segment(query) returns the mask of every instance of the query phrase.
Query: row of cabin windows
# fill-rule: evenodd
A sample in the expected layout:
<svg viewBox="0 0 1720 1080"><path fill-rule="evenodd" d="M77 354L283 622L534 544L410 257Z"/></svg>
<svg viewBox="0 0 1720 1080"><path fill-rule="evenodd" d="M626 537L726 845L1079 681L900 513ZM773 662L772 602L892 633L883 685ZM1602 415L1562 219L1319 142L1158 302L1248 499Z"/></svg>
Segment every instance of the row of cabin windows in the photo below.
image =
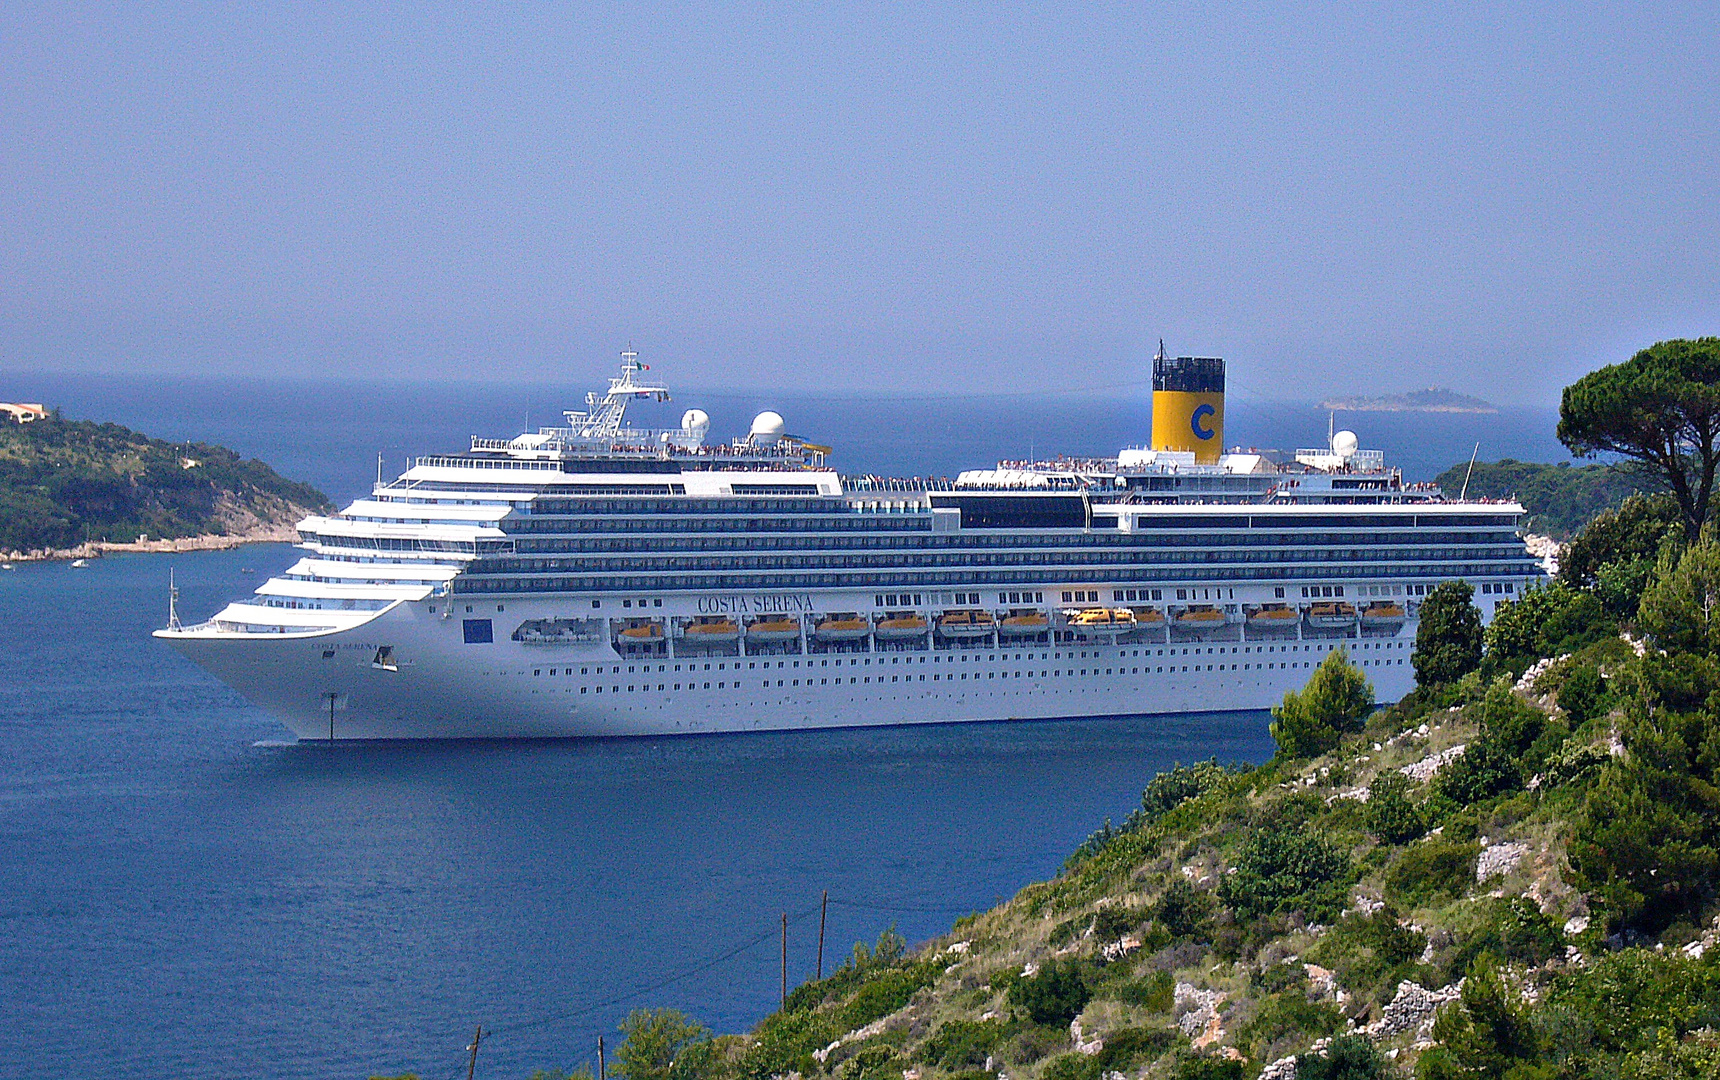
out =
<svg viewBox="0 0 1720 1080"><path fill-rule="evenodd" d="M1424 549L1369 549L1347 548L1289 552L1269 550L1221 553L1171 552L1154 553L1104 552L1055 553L1039 552L975 552L891 554L827 554L810 555L740 554L721 556L697 556L672 554L537 559L497 558L473 564L473 572L657 569L769 569L787 567L821 568L942 566L1177 565L1223 561L1234 563L1309 563L1393 559L1528 558L1520 548Z"/></svg>
<svg viewBox="0 0 1720 1080"><path fill-rule="evenodd" d="M871 667L874 663L881 668L888 665L943 664L967 663L971 660L975 664L1021 661L1075 661L1078 653L1061 651L1053 653L1044 652L989 655L985 654L938 656L908 656L823 659L819 660L805 659L805 669L836 667L846 664L851 667ZM1120 649L1115 654L1116 659L1188 656L1192 654L1230 654L1234 656L1242 654L1284 654L1317 652L1325 646L1318 644L1276 644L1243 646L1150 648ZM1377 652L1405 652L1411 643L1404 641L1362 643L1356 650L1365 662L1372 660L1371 666L1401 665L1405 658L1401 656L1372 656ZM1122 667L1089 669L1084 667L1037 672L1002 672L1002 677L1032 677L1140 673L1138 666L1126 672ZM666 674L672 666L674 673L679 674L685 669L687 674L713 670L713 662L701 664L695 663L657 664L656 669L657 674ZM933 681L952 681L982 677L979 671L968 673L933 674ZM595 665L595 673L590 665L579 667L579 675L603 677L606 673L604 665ZM653 670L651 664L637 665L626 665L626 673L650 675ZM719 662L714 664L716 670L721 673L731 668L738 674L742 670L740 660L731 663ZM1309 666L1303 663L1285 663L1276 660L1257 665L1264 669L1286 667ZM574 676L574 669L570 666L565 668L548 668L548 677ZM1079 651L1079 659L1098 661L1104 656L1098 649ZM803 660L777 660L774 667L779 670L789 666L799 670L802 666ZM751 671L762 667L767 670L772 669L772 661L746 661L746 668ZM873 676L850 676L850 682L873 682ZM622 673L622 665L610 665L607 674L618 675ZM642 685L636 683L628 686L627 690L650 689L650 683ZM985 678L996 678L999 670L994 667L985 672ZM532 673L535 678L545 676L545 669L537 668ZM696 682L688 682L685 688L692 689L699 687ZM1241 669L1252 668L1256 663L1241 664ZM620 685L612 685L611 692L621 692ZM1200 666L1196 670L1213 670L1214 666ZM682 690L682 684L678 682L673 685L674 690ZM658 684L657 689L662 690L670 688L665 684ZM910 677L910 681L927 681L923 675L916 680ZM727 678L716 687L726 688ZM885 676L879 673L876 678L881 683ZM1237 670L1237 665L1232 663L1228 669ZM767 680L760 685L769 686L771 681ZM891 675L892 681L897 681L898 675ZM736 688L743 684L736 680ZM705 688L711 688L709 683L704 683ZM602 687L596 687L597 692L602 692ZM813 685L809 678L806 685ZM1220 670L1226 665L1217 665Z"/></svg>
<svg viewBox="0 0 1720 1080"><path fill-rule="evenodd" d="M591 576L527 577L462 576L453 581L454 592L475 593L666 590L689 591L732 589L840 588L873 587L885 584L897 574L824 572L804 573L629 577L608 578ZM1513 564L1440 564L1352 566L1345 570L1373 577L1434 577L1442 580L1507 574L1536 576L1540 569L1526 561ZM1294 567L1179 568L1178 577L1197 580L1280 580L1297 575ZM971 584L975 579L992 586L1031 581L1044 575L1018 571L974 571L960 572L925 572L917 575L928 585ZM1121 568L1110 571L1071 571L1068 576L1090 576L1112 580L1137 574L1140 568ZM1426 585L1408 595L1426 595Z"/></svg>
<svg viewBox="0 0 1720 1080"><path fill-rule="evenodd" d="M504 528L527 546L568 550L633 546L675 546L696 549L731 547L755 535L749 546L839 547L844 546L934 546L1007 547L1029 544L1042 547L1094 546L1202 548L1269 545L1495 543L1516 542L1514 530L1449 532L1428 530L1315 532L1311 531L1201 534L1197 533L1036 532L980 533L969 531L941 536L928 535L927 529L887 529L867 522L901 525L888 519L858 518L841 525L842 531L879 528L887 535L852 536L832 534L833 521L821 529L790 520L670 520L594 519L576 522L509 519ZM604 536L588 538L573 534L598 532ZM729 536L699 536L709 532L724 532ZM549 533L557 539L536 537L532 533ZM629 533L664 534L630 537Z"/></svg>
<svg viewBox="0 0 1720 1080"><path fill-rule="evenodd" d="M745 660L745 670L798 669L803 668L912 666L916 664L975 664L1045 660L1101 659L1108 654L1096 648L1048 652L957 653L946 655L910 655L762 660ZM1118 658L1205 655L1281 654L1322 651L1327 647L1320 644L1279 643L1275 644L1118 648L1113 655ZM682 673L742 671L743 660L706 662L664 663L654 664L656 673ZM1356 652L1406 650L1412 643L1405 641L1378 641L1349 645ZM623 664L580 666L578 675L622 675ZM625 664L625 674L652 674L653 664ZM548 676L573 676L573 666L547 669ZM544 668L536 668L532 675L543 676Z"/></svg>

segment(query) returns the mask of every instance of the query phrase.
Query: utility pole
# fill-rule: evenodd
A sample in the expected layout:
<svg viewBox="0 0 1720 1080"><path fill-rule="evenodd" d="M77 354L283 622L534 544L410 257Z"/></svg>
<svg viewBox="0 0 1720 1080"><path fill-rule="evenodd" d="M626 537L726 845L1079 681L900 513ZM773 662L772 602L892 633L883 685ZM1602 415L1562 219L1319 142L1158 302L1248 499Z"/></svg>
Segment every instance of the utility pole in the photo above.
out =
<svg viewBox="0 0 1720 1080"><path fill-rule="evenodd" d="M333 691L324 695L328 701L329 707L329 734L328 738L331 746L335 743L335 711L337 700L339 695Z"/></svg>
<svg viewBox="0 0 1720 1080"><path fill-rule="evenodd" d="M824 889L822 897L817 954L816 974L815 979L821 981L822 977L822 957L824 949L826 919L828 906L828 889Z"/></svg>
<svg viewBox="0 0 1720 1080"><path fill-rule="evenodd" d="M787 916L784 912L781 917L781 1006L786 1009L787 983Z"/></svg>
<svg viewBox="0 0 1720 1080"><path fill-rule="evenodd" d="M478 1049L483 1035L481 1024L476 1030L473 1040L469 1048L471 1053L470 1057L468 1073L468 1080L474 1080L475 1074L475 1067Z"/></svg>
<svg viewBox="0 0 1720 1080"><path fill-rule="evenodd" d="M597 1042L598 1066L598 1080L606 1080L606 1069L604 1036L599 1034Z"/></svg>

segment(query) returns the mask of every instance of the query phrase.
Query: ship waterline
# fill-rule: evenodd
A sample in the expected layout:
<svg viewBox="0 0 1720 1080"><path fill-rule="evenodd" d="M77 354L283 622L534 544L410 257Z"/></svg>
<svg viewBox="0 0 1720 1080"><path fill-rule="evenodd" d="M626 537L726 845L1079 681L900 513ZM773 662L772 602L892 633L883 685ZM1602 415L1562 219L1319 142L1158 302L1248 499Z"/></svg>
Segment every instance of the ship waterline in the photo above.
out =
<svg viewBox="0 0 1720 1080"><path fill-rule="evenodd" d="M1412 649L1419 603L1441 580L1471 580L1485 619L1541 575L1517 534L1517 504L1450 501L1432 487L1409 485L1344 432L1280 465L1259 454L1197 454L1175 446L1126 451L1103 461L1008 462L949 481L843 477L823 464L824 449L783 433L782 417L762 413L745 439L708 447L705 414L690 410L677 430L650 432L623 427L626 401L668 392L637 380L644 367L625 353L622 373L567 424L506 440L475 439L468 454L426 457L340 512L300 523L301 560L207 622L156 633L307 739L469 738L646 735L1254 709L1275 704L1336 647L1362 667L1383 702L1413 688ZM1212 410L1192 409L1188 440L1212 437ZM1201 362L1202 394L1222 393L1222 363ZM1159 358L1154 380L1177 386L1178 361Z"/></svg>

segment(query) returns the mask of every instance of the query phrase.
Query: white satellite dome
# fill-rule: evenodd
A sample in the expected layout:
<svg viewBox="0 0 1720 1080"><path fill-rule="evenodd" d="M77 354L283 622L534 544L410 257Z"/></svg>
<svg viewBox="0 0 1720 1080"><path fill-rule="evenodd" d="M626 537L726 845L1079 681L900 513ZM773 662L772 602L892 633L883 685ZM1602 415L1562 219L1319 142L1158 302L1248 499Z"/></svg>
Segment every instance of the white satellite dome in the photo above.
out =
<svg viewBox="0 0 1720 1080"><path fill-rule="evenodd" d="M757 415L752 422L750 434L753 441L773 444L780 440L785 430L785 420L778 412L766 410Z"/></svg>
<svg viewBox="0 0 1720 1080"><path fill-rule="evenodd" d="M1332 453L1341 458L1347 460L1355 455L1359 446L1359 441L1357 436L1353 431L1342 430L1335 433L1332 438Z"/></svg>
<svg viewBox="0 0 1720 1080"><path fill-rule="evenodd" d="M686 432L702 435L709 430L711 421L707 413L699 409L688 409L681 418L681 428Z"/></svg>

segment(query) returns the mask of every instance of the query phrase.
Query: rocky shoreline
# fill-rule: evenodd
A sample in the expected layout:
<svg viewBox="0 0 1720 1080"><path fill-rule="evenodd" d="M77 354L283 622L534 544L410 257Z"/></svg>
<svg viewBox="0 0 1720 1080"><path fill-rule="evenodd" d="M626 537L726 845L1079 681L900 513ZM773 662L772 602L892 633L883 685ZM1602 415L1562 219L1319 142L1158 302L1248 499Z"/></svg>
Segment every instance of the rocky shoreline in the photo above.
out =
<svg viewBox="0 0 1720 1080"><path fill-rule="evenodd" d="M294 525L259 525L248 530L227 534L208 534L179 538L144 540L128 543L97 541L66 548L38 549L26 552L13 551L0 556L8 562L63 561L126 553L173 553L224 550L251 543L268 543L295 542L298 538Z"/></svg>

